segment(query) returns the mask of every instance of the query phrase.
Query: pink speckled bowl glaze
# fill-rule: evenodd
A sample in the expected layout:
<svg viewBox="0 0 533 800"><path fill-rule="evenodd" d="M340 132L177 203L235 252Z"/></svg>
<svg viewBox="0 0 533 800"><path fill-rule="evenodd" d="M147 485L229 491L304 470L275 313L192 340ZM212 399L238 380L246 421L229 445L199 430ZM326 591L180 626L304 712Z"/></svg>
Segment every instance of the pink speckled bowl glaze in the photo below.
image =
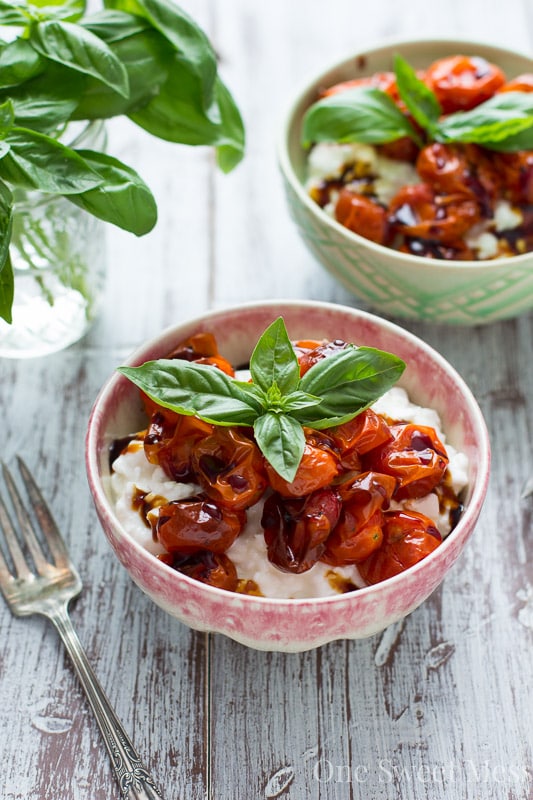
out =
<svg viewBox="0 0 533 800"><path fill-rule="evenodd" d="M487 489L490 466L490 446L484 419L472 394L455 370L432 348L398 326L362 311L327 303L300 301L271 301L216 311L172 328L141 347L126 362L133 366L164 355L184 338L197 331L211 331L216 335L221 352L236 365L246 364L259 334L277 317L283 315L291 338L337 338L394 352L406 361L407 367L400 383L416 403L435 408L441 417L447 441L467 454L471 470L463 515L455 529L432 554L405 572L374 586L328 598L285 600L235 594L202 584L168 567L141 547L124 530L115 515L109 484L109 448L113 440L143 428L146 423L136 387L117 372L107 381L96 400L89 423L86 444L86 465L90 488L103 529L117 557L138 586L159 606L194 629L221 633L256 649L292 652L304 651L337 639L355 639L373 635L410 613L437 587L460 554L477 521Z"/></svg>

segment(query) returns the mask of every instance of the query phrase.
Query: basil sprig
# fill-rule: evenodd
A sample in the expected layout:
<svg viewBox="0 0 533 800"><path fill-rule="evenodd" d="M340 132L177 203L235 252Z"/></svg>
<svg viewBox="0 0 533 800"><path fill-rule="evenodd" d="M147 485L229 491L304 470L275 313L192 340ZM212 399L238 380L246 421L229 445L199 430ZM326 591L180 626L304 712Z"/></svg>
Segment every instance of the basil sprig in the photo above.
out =
<svg viewBox="0 0 533 800"><path fill-rule="evenodd" d="M141 236L151 230L157 221L157 205L148 187L131 167L104 153L67 147L57 140L71 121L87 121L124 116L156 137L175 143L215 147L218 166L227 173L244 157L244 125L235 101L219 76L214 49L197 23L170 0L103 0L103 8L88 15L85 0L17 0L13 2L0 1L0 26L19 27L18 35L9 42L0 41L0 317L11 322L13 275L8 256L13 208L11 192L18 187L37 190L53 195L62 195L91 214Z"/></svg>
<svg viewBox="0 0 533 800"><path fill-rule="evenodd" d="M228 376L217 368L177 359L162 359L148 362L138 367L119 367L119 371L127 377L155 402L180 414L193 415L215 425L253 427L255 439L265 458L285 480L293 481L306 445L303 426L320 430L347 422L372 404L396 382L405 368L405 363L395 355L369 347L357 347L351 344L317 362L301 377L297 357L288 335L283 318L279 317L260 336L250 359L251 382L245 382Z"/></svg>
<svg viewBox="0 0 533 800"><path fill-rule="evenodd" d="M476 143L493 150L510 151L533 149L533 93L509 92L498 94L469 111L460 111L443 116L439 102L435 94L416 74L415 70L399 55L395 55L394 70L399 95L410 115L419 126L417 131L408 118L384 91L375 87L358 87L330 95L312 105L303 117L302 144L307 147L314 142L327 141L384 144L408 136L419 146L432 141L443 143Z"/></svg>

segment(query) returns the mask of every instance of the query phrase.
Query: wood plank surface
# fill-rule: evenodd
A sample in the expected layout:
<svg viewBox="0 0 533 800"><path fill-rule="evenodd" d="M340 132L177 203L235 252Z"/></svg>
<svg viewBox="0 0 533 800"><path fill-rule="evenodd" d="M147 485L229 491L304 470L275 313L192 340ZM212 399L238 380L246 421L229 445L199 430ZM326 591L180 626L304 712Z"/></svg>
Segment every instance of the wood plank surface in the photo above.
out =
<svg viewBox="0 0 533 800"><path fill-rule="evenodd" d="M216 171L212 152L160 143L124 120L109 125L110 152L136 167L154 191L160 212L157 228L142 240L108 228L109 274L105 305L93 330L84 340L61 354L27 361L0 360L0 412L3 423L3 460L22 453L51 503L86 586L71 614L92 664L118 714L168 800L256 800L280 797L292 800L393 800L530 800L533 792L532 717L533 577L531 563L533 496L521 496L533 473L533 316L473 329L400 322L439 350L465 378L484 410L493 449L493 470L488 497L471 543L442 586L405 621L366 641L336 643L299 655L254 652L220 636L194 633L159 610L136 588L112 555L98 523L86 482L83 456L86 421L99 387L131 349L166 326L214 308L262 298L311 298L365 306L335 283L309 255L288 216L275 156L281 122L291 97L322 67L382 38L463 37L533 52L533 8L529 0L415 0L402 4L387 0L290 1L188 0L182 4L207 31L219 54L222 75L234 93L246 121L249 148L244 162L228 177ZM14 619L0 603L0 800L112 800L119 795L98 730L53 628L40 618Z"/></svg>

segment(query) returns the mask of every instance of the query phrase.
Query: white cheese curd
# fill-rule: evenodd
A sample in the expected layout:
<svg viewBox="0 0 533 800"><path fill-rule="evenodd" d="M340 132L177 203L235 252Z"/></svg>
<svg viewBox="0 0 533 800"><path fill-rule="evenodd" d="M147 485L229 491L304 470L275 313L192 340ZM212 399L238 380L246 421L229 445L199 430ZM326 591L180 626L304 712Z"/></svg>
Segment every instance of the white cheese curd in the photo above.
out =
<svg viewBox="0 0 533 800"><path fill-rule="evenodd" d="M517 209L513 208L509 202L504 200L501 200L496 203L494 211L494 229L498 232L507 230L511 230L521 225L523 221L523 214Z"/></svg>
<svg viewBox="0 0 533 800"><path fill-rule="evenodd" d="M499 242L497 237L492 233L476 226L465 239L466 244L472 249L476 251L477 258L481 260L493 259L498 255L499 249Z"/></svg>
<svg viewBox="0 0 533 800"><path fill-rule="evenodd" d="M340 178L347 166L356 163L364 164L368 173L375 174L377 156L374 146L356 143L337 143L323 142L313 146L308 159L308 175L312 182L328 179Z"/></svg>
<svg viewBox="0 0 533 800"><path fill-rule="evenodd" d="M161 467L150 463L145 456L141 440L134 440L113 463L113 471L111 475L111 487L115 502L115 510L119 520L127 532L141 545L154 554L162 553L165 549L158 543L153 541L151 529L146 525L142 515L135 507L135 502L140 494L149 493L162 499L162 503L187 498L201 490L194 484L177 483L169 478Z"/></svg>
<svg viewBox="0 0 533 800"><path fill-rule="evenodd" d="M340 178L347 168L357 164L356 176L372 178L372 189L380 202L388 204L402 186L420 183L420 177L412 164L388 158L379 154L372 145L353 143L337 143L323 142L313 146L308 159L308 177L307 190L311 191L325 180ZM332 201L324 210L333 215Z"/></svg>
<svg viewBox="0 0 533 800"><path fill-rule="evenodd" d="M263 531L260 524L263 506L261 501L247 511L247 523L243 531L226 553L235 565L239 579L253 581L264 596L275 598L299 598L332 596L342 591L343 584L361 587L365 585L355 565L335 567L319 562L306 572L295 574L281 571L268 560ZM152 539L152 533L138 507L138 498L146 493L156 496L161 503L190 497L202 490L194 484L179 484L168 478L162 468L146 460L141 440L137 439L132 441L114 462L111 483L117 517L130 536L153 554L164 552L162 547ZM460 493L468 483L468 458L446 442L438 414L434 410L413 404L404 389L394 386L374 404L373 409L391 419L433 427L445 447L450 460L448 469L452 487L456 494ZM444 537L450 532L449 516L440 514L438 496L432 492L427 497L390 504L392 509L409 508L424 514L433 520ZM159 509L155 508L148 515L157 515Z"/></svg>
<svg viewBox="0 0 533 800"><path fill-rule="evenodd" d="M473 227L465 238L466 244L472 249L476 251L477 258L481 260L493 259L499 256L507 256L508 254L504 248L502 252L502 245L495 233L501 233L519 227L523 222L523 217L521 212L513 207L508 201L500 200L495 205L493 218Z"/></svg>

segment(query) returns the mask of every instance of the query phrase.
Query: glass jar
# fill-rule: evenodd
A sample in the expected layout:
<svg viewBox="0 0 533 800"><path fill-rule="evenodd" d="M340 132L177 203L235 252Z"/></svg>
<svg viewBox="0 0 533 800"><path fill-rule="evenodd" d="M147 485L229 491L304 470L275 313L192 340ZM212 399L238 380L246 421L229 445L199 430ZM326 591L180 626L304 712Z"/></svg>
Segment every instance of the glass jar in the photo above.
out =
<svg viewBox="0 0 533 800"><path fill-rule="evenodd" d="M98 312L104 288L106 269L105 223L62 197L16 188L14 192L13 228L10 249L10 254L14 275L13 321L10 325L0 318L0 357L19 358L41 356L61 350L80 339L89 329ZM106 134L103 122L96 121L85 125L77 136L69 125L67 142L71 147L104 151L106 146Z"/></svg>

